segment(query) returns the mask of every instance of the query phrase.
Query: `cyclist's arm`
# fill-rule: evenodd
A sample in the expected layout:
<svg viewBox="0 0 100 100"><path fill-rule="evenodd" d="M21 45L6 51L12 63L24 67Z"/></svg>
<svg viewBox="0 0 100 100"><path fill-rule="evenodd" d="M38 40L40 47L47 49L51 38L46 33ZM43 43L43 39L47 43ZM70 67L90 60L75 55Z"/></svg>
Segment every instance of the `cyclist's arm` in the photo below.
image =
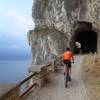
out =
<svg viewBox="0 0 100 100"><path fill-rule="evenodd" d="M74 57L72 57L73 62L74 64Z"/></svg>
<svg viewBox="0 0 100 100"><path fill-rule="evenodd" d="M72 60L74 64L74 57L72 52Z"/></svg>

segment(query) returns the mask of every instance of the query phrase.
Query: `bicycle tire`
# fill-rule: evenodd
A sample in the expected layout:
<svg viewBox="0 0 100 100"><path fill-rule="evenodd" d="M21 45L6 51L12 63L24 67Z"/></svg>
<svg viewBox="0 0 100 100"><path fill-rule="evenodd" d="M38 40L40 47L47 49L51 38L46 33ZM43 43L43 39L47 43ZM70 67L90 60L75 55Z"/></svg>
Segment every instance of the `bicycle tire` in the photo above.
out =
<svg viewBox="0 0 100 100"><path fill-rule="evenodd" d="M69 76L65 75L65 88L69 87L68 86L68 77Z"/></svg>

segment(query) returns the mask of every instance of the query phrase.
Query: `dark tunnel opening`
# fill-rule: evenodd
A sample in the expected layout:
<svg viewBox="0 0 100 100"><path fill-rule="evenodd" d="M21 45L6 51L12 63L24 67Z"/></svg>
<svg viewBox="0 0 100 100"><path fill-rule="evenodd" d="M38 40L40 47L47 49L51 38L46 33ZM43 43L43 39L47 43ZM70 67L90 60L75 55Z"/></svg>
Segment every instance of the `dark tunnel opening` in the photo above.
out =
<svg viewBox="0 0 100 100"><path fill-rule="evenodd" d="M83 54L92 52L90 53L94 53L97 52L97 33L91 29L92 30L85 30L76 32L75 35L74 40L75 38L75 42L77 42L81 44L81 48L82 49L77 49L75 44L74 48L74 53L80 53L80 50L81 50L82 55Z"/></svg>

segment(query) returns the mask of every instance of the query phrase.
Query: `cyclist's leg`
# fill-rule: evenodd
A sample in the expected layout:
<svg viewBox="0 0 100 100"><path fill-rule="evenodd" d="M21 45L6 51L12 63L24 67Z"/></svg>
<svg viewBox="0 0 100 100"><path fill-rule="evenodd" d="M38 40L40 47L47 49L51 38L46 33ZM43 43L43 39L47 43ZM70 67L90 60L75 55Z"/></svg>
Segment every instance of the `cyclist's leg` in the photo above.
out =
<svg viewBox="0 0 100 100"><path fill-rule="evenodd" d="M68 65L66 64L65 63L64 69L64 73L67 75L69 71Z"/></svg>
<svg viewBox="0 0 100 100"><path fill-rule="evenodd" d="M64 61L64 73L65 75L69 74L68 62L66 61Z"/></svg>
<svg viewBox="0 0 100 100"><path fill-rule="evenodd" d="M71 81L71 65L70 61L68 65L69 73L69 81Z"/></svg>
<svg viewBox="0 0 100 100"><path fill-rule="evenodd" d="M69 81L71 81L71 68L69 68Z"/></svg>
<svg viewBox="0 0 100 100"><path fill-rule="evenodd" d="M71 78L71 68L69 68L69 75Z"/></svg>
<svg viewBox="0 0 100 100"><path fill-rule="evenodd" d="M64 77L66 73L66 64L64 64Z"/></svg>
<svg viewBox="0 0 100 100"><path fill-rule="evenodd" d="M63 62L64 70L63 68L64 75L65 77L65 73L66 71L65 72L66 68L66 64L64 59Z"/></svg>
<svg viewBox="0 0 100 100"><path fill-rule="evenodd" d="M68 69L67 64L65 64L64 69L65 74L64 78L65 82L65 86L67 89L68 83Z"/></svg>

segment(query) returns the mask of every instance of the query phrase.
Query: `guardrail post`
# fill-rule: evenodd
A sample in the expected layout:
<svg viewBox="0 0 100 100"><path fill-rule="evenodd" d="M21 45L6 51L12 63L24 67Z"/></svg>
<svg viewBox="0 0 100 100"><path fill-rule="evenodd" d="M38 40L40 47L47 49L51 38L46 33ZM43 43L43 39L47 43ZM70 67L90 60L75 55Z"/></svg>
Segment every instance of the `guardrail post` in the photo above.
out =
<svg viewBox="0 0 100 100"><path fill-rule="evenodd" d="M33 89L34 86L39 85L40 88L43 84L44 86L45 80L47 80L48 75L51 70L48 68L52 68L48 66L51 66L51 64L49 64L47 65L40 66L42 65L38 66L35 67L39 69L38 70L30 69L29 70L29 71L31 75L23 80L13 88L0 97L0 100L20 100ZM27 83L28 81L28 86L24 91L23 88L20 87L27 84L24 83ZM53 69L55 69L55 62L54 60L52 67L53 65ZM21 90L22 88L22 92Z"/></svg>
<svg viewBox="0 0 100 100"><path fill-rule="evenodd" d="M46 78L47 68L45 67L41 67L40 76L39 83L39 87L42 87L44 85Z"/></svg>
<svg viewBox="0 0 100 100"><path fill-rule="evenodd" d="M30 79L29 79L27 83L29 88L33 83L33 78L32 78ZM31 75L34 73L32 72L28 73Z"/></svg>
<svg viewBox="0 0 100 100"><path fill-rule="evenodd" d="M56 69L56 61L53 59L51 62L51 69L54 73Z"/></svg>

